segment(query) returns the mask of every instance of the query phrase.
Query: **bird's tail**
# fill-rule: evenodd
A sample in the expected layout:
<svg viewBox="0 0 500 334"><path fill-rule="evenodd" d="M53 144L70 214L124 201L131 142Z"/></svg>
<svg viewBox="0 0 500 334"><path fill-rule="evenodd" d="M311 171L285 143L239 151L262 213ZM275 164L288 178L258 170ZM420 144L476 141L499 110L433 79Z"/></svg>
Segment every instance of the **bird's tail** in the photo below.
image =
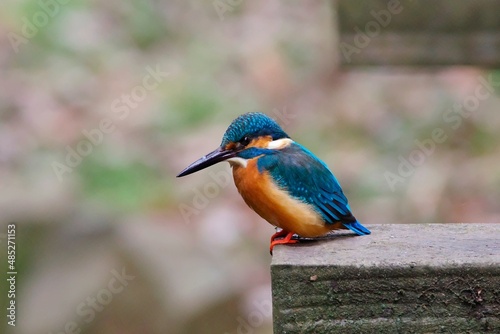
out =
<svg viewBox="0 0 500 334"><path fill-rule="evenodd" d="M358 235L367 235L371 234L370 230L369 230L358 222L359 221L356 221L352 223L343 223L344 226Z"/></svg>

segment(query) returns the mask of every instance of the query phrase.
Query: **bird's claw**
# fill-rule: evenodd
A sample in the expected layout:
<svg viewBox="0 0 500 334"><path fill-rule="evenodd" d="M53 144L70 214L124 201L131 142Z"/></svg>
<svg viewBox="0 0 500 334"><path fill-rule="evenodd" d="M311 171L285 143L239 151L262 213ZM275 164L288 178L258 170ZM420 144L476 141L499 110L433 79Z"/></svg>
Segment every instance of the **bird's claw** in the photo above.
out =
<svg viewBox="0 0 500 334"><path fill-rule="evenodd" d="M275 233L271 238L270 250L270 254L273 255L273 249L275 245L282 244L294 244L299 242L299 240L295 239L293 239L294 233L292 232L287 232L283 230L282 231ZM278 237L283 237L281 236L286 236L282 239L274 240Z"/></svg>

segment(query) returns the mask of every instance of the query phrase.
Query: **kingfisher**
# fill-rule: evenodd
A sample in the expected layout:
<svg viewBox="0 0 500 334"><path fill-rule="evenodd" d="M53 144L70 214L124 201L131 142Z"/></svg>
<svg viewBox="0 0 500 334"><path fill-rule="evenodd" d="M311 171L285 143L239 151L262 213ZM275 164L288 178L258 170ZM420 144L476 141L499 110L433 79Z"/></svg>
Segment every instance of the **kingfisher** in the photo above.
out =
<svg viewBox="0 0 500 334"><path fill-rule="evenodd" d="M305 147L292 140L276 121L262 112L250 112L237 117L229 126L223 136L220 146L212 152L202 157L184 169L176 177L182 177L196 172L222 161L228 161L232 168L234 182L240 194L248 206L269 223L279 229L271 238L270 253L277 244L292 244L300 241L293 236L308 238L321 237L334 230L344 229L352 231L357 235L367 235L371 233L367 228L360 224L354 216L338 181L326 164Z"/></svg>

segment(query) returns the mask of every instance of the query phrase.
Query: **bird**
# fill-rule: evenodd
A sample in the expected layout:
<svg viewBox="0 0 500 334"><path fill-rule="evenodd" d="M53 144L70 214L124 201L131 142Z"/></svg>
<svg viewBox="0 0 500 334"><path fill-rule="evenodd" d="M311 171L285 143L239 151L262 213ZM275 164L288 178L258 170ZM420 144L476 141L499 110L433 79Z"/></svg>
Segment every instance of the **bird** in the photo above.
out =
<svg viewBox="0 0 500 334"><path fill-rule="evenodd" d="M271 255L276 245L298 243L300 238L315 238L327 235L332 231L343 229L352 231L356 235L367 235L372 233L353 216L347 199L337 179L326 164L305 147L294 141L290 137L274 119L261 112L250 112L241 115L233 120L225 132L219 147L191 164L179 173L176 177L182 177L199 171L220 162L227 161L231 166L235 185L246 204L265 220L277 228L277 232L271 236L270 249Z"/></svg>

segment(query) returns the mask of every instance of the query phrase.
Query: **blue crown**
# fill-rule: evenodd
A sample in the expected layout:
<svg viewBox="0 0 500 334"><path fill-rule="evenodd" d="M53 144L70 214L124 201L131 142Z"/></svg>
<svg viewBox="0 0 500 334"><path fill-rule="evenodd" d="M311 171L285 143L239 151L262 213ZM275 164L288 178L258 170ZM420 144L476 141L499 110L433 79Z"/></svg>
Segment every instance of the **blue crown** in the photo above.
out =
<svg viewBox="0 0 500 334"><path fill-rule="evenodd" d="M221 146L224 146L231 142L240 142L244 137L248 137L251 139L263 136L271 136L275 140L283 138L289 138L289 136L284 132L276 121L263 113L257 112L251 112L239 116L230 124L223 137Z"/></svg>

